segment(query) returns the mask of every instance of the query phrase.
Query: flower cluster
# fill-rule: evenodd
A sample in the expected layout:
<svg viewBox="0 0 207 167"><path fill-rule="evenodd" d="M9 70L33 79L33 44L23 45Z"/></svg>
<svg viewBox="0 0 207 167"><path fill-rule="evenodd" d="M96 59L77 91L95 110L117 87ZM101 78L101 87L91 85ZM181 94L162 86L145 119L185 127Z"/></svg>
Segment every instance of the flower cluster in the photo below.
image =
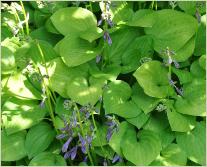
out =
<svg viewBox="0 0 207 167"><path fill-rule="evenodd" d="M101 8L102 11L101 18L98 22L97 25L100 26L103 22L104 21L111 27L115 26L114 25L111 19L110 7L110 3L109 1L107 2L100 2L105 5L102 6L104 6L102 10ZM110 36L108 31L105 29L104 36L103 36L105 41L107 41L109 45L112 45L112 40Z"/></svg>
<svg viewBox="0 0 207 167"><path fill-rule="evenodd" d="M67 121L65 117L63 117L64 125L65 126L59 130L63 132L55 137L60 140L63 139L67 139L63 146L62 147L62 151L64 154L64 158L66 159L71 158L69 159L74 160L76 157L77 152L78 148L80 148L83 154L87 154L89 149L91 148L91 144L94 137L94 128L89 119L90 115L90 111L94 109L94 107L90 104L83 106L79 109L78 108L76 104L72 101L68 99L64 101L63 105L66 110L68 110L73 109L72 114L69 119L69 121ZM90 124L90 128L86 128L83 132L83 127L81 126L88 126L86 125ZM87 160L87 155L86 155L83 160L85 163ZM82 119L80 121L78 114L80 114ZM75 143L76 144L72 146L71 142ZM78 141L77 139L78 136Z"/></svg>

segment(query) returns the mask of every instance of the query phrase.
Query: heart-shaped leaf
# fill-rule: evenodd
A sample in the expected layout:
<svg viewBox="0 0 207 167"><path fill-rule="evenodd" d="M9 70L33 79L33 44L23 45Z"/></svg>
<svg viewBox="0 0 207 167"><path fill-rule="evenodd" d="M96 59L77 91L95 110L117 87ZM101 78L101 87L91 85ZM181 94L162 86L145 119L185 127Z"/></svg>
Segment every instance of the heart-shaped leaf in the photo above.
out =
<svg viewBox="0 0 207 167"><path fill-rule="evenodd" d="M170 126L171 126L171 130L173 131L182 132L187 132L191 130L195 127L196 122L195 117L189 116L184 115L179 113L174 110L175 111L168 111L167 114Z"/></svg>
<svg viewBox="0 0 207 167"><path fill-rule="evenodd" d="M41 92L35 88L34 87L27 79L26 76L25 76L20 73L15 73L15 74L7 78L7 77L2 80L3 91L8 94L12 96L15 96L19 98L34 99L42 99L41 94Z"/></svg>
<svg viewBox="0 0 207 167"><path fill-rule="evenodd" d="M25 141L26 131L17 132L17 133L11 135L7 135L5 131L2 131L1 134L1 160L4 161L14 161L19 160L25 157L26 155L25 145Z"/></svg>
<svg viewBox="0 0 207 167"><path fill-rule="evenodd" d="M36 156L30 161L29 166L65 166L67 165L65 159L60 155L55 154L50 152L44 152L42 153L41 153Z"/></svg>
<svg viewBox="0 0 207 167"><path fill-rule="evenodd" d="M131 20L127 22L127 25L131 26L146 27L152 27L153 23L154 25L155 19L155 15L153 10L149 9L141 9L139 10L135 13L134 14Z"/></svg>
<svg viewBox="0 0 207 167"><path fill-rule="evenodd" d="M176 144L171 144L169 145L161 151L161 155L157 157L155 161L154 161L149 165L156 166L185 166L187 161L187 157L185 152Z"/></svg>
<svg viewBox="0 0 207 167"><path fill-rule="evenodd" d="M175 108L177 112L184 114L196 116L205 116L206 114L206 109L205 105L206 100L205 85L205 80L203 79L194 79L191 83L185 84L183 87L184 94L183 97L178 97L175 104Z"/></svg>
<svg viewBox="0 0 207 167"><path fill-rule="evenodd" d="M140 114L141 111L137 106L131 99L130 101L131 94L132 92L130 86L125 82L120 80L116 80L108 84L104 92L103 97L105 112L107 114L115 114L125 118L130 118L135 117Z"/></svg>
<svg viewBox="0 0 207 167"><path fill-rule="evenodd" d="M204 122L199 122L193 130L189 132L185 133L176 133L176 140L178 144L186 153L188 158L192 161L197 163L201 165L205 165L206 163L206 150L205 152L206 144L206 126Z"/></svg>
<svg viewBox="0 0 207 167"><path fill-rule="evenodd" d="M167 117L165 113L151 113L151 116L148 121L144 126L143 129L152 131L159 135L159 136L161 140L162 148L164 148L169 144L175 139L174 132L170 129ZM163 121L160 121L161 120Z"/></svg>
<svg viewBox="0 0 207 167"><path fill-rule="evenodd" d="M4 103L4 104L2 108L2 117L3 125L7 134L10 134L15 133L22 130L27 129L41 121L44 117L46 113L46 108L40 108L39 103L38 101L30 100L26 100L18 99L13 97Z"/></svg>
<svg viewBox="0 0 207 167"><path fill-rule="evenodd" d="M163 98L174 94L174 91L172 87L170 86L168 78L168 73L166 68L158 61L150 61L143 64L143 65L139 67L133 75L137 80L141 87L143 88L145 93L150 96L159 98Z"/></svg>
<svg viewBox="0 0 207 167"><path fill-rule="evenodd" d="M80 37L82 36L84 40L85 39L89 41L92 41L100 37L101 36L103 31L99 28L97 26L97 22L96 18L92 12L86 9L79 7L67 7L69 8L64 8L59 10L52 15L51 18L50 18L56 29L62 34L66 36L67 35L75 35ZM81 35L87 34L87 33L91 35L83 36Z"/></svg>
<svg viewBox="0 0 207 167"><path fill-rule="evenodd" d="M128 129L124 135L121 145L121 147L124 157L131 162L137 166L141 165L146 166L150 164L159 154L161 150L161 142L159 136L155 133L153 131L143 130L138 133L138 140L137 138L137 134L135 129L131 128L129 129Z"/></svg>
<svg viewBox="0 0 207 167"><path fill-rule="evenodd" d="M42 122L37 125L31 128L28 133L26 137L25 146L28 156L30 159L35 156L47 149L48 147L55 137L56 133L53 129L49 124L45 122Z"/></svg>
<svg viewBox="0 0 207 167"><path fill-rule="evenodd" d="M81 64L85 63L90 60L96 57L101 52L101 48L99 47L95 47L95 43L90 43L87 41L76 36L72 36L71 35L67 36L60 42L58 47L59 47L58 51L63 60L63 61L67 66L72 67L77 66Z"/></svg>
<svg viewBox="0 0 207 167"><path fill-rule="evenodd" d="M145 28L145 29L146 34L151 34L154 40L154 49L158 52L159 52L167 47L171 48L172 50L176 51L184 46L192 37L195 34L197 30L198 25L196 19L191 16L186 14L182 12L177 11L168 9L164 9L156 12L156 16L154 24L150 27Z"/></svg>
<svg viewBox="0 0 207 167"><path fill-rule="evenodd" d="M82 105L85 105L89 103L93 105L98 101L102 94L102 87L104 86L105 80L103 79L98 79L91 77L90 76L89 81L84 77L77 77L79 76L75 77L67 84L67 95L73 100L78 103Z"/></svg>
<svg viewBox="0 0 207 167"><path fill-rule="evenodd" d="M121 123L120 124L118 128L118 131L117 132L115 131L112 136L109 142L110 147L117 153L120 155L122 155L121 146L121 145L125 132L129 129L133 127L128 123L125 121Z"/></svg>
<svg viewBox="0 0 207 167"><path fill-rule="evenodd" d="M86 64L81 65L81 66L69 68L69 67L65 65L61 59L62 58L58 58L56 59L51 60L53 61L48 62L47 66L49 74L50 81L49 84L50 88L58 93L63 97L68 98L68 96L66 90L67 83L71 81L73 77L78 76L87 76L88 74L88 65ZM42 74L46 74L45 68L41 68L41 72Z"/></svg>

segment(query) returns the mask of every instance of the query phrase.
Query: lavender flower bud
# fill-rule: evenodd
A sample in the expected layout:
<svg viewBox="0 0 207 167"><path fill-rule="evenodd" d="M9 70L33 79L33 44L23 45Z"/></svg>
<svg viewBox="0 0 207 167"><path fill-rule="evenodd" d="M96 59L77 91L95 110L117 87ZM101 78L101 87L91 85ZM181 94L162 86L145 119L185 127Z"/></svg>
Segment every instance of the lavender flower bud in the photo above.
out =
<svg viewBox="0 0 207 167"><path fill-rule="evenodd" d="M78 133L79 139L79 140L81 143L81 149L84 154L86 154L87 153L86 148L86 142L84 138Z"/></svg>
<svg viewBox="0 0 207 167"><path fill-rule="evenodd" d="M63 154L65 152L66 152L69 146L69 145L73 138L71 137L70 137L63 146L62 149Z"/></svg>
<svg viewBox="0 0 207 167"><path fill-rule="evenodd" d="M108 141L108 143L111 138L113 133L113 129L109 128L107 132L106 139Z"/></svg>
<svg viewBox="0 0 207 167"><path fill-rule="evenodd" d="M117 162L118 161L122 161L121 157L120 156L116 154L113 159L112 162L113 163Z"/></svg>
<svg viewBox="0 0 207 167"><path fill-rule="evenodd" d="M100 19L97 24L97 26L100 26L102 24L103 20L104 19Z"/></svg>
<svg viewBox="0 0 207 167"><path fill-rule="evenodd" d="M108 32L106 32L108 31L104 32L104 39L106 42L106 39L108 43L111 47L112 44L112 41Z"/></svg>
<svg viewBox="0 0 207 167"><path fill-rule="evenodd" d="M69 135L65 134L60 134L56 136L56 139L60 139L59 140L64 138Z"/></svg>
<svg viewBox="0 0 207 167"><path fill-rule="evenodd" d="M178 62L174 60L173 61L173 62L176 68L180 68L180 66Z"/></svg>
<svg viewBox="0 0 207 167"><path fill-rule="evenodd" d="M64 155L65 160L66 159L71 158L71 160L74 160L76 156L77 152L77 150L78 146L76 146L74 147Z"/></svg>
<svg viewBox="0 0 207 167"><path fill-rule="evenodd" d="M85 156L83 162L87 162L88 156Z"/></svg>
<svg viewBox="0 0 207 167"><path fill-rule="evenodd" d="M114 23L110 20L112 19L108 19L107 22L110 27L113 27L114 25Z"/></svg>

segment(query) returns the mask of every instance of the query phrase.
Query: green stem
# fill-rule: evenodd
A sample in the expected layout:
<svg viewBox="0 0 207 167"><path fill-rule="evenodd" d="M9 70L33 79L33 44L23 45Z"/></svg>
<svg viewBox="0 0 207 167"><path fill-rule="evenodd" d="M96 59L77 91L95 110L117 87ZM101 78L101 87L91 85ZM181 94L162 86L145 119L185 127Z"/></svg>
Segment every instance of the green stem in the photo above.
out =
<svg viewBox="0 0 207 167"><path fill-rule="evenodd" d="M24 18L26 22L26 32L28 36L29 34L29 26L27 18L26 13L22 0L20 0L20 2L23 12L22 10L24 17Z"/></svg>
<svg viewBox="0 0 207 167"><path fill-rule="evenodd" d="M97 131L97 127L95 121L93 111L92 112L92 119L94 127L95 127L95 131ZM105 158L107 158L107 156L103 148L102 143L100 139L101 138L98 138L101 145L101 149L103 154L104 154Z"/></svg>
<svg viewBox="0 0 207 167"><path fill-rule="evenodd" d="M15 15L15 17L18 21L20 24L21 21L15 8L14 7L15 13L14 17ZM21 29L23 36L24 34L24 30L22 26Z"/></svg>
<svg viewBox="0 0 207 167"><path fill-rule="evenodd" d="M35 42L37 42L37 46L41 56L42 60L43 61L47 76L49 77L49 73L47 67L45 57L41 48L38 41ZM52 94L51 97L53 98L52 95L54 96L54 99L52 100L56 101L56 97L54 91L51 90ZM50 78L48 78L48 82L50 86L51 85L50 82ZM55 105L55 102L54 103Z"/></svg>

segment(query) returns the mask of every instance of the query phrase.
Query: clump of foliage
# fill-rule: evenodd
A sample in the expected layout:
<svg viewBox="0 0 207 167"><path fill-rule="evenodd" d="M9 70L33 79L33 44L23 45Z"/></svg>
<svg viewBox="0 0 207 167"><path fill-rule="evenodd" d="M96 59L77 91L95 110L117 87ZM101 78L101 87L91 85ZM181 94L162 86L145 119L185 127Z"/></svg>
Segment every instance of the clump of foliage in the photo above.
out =
<svg viewBox="0 0 207 167"><path fill-rule="evenodd" d="M33 1L5 2L1 3L2 16L1 21L1 50L2 104L1 159L3 165L65 166L70 165L117 165L121 166L146 165L156 166L191 165L205 165L206 155L206 127L205 97L206 51L206 15L205 3L201 2L176 1L162 2L153 1L113 2L104 1L100 2Z"/></svg>

